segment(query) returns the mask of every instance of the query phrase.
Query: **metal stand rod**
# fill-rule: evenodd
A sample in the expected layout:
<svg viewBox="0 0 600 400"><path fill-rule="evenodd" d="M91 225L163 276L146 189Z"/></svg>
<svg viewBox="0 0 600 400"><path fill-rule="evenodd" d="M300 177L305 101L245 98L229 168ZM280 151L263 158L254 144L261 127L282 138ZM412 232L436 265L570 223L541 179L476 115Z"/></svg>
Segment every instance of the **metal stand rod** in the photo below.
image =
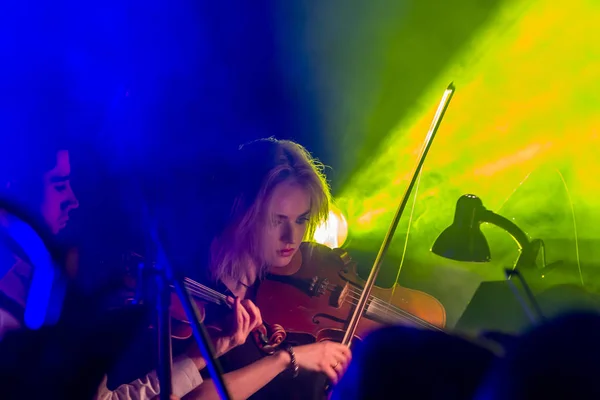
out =
<svg viewBox="0 0 600 400"><path fill-rule="evenodd" d="M206 361L207 367L216 389L222 400L229 400L231 397L227 389L223 376L222 370L216 358L215 353L210 337L201 321L198 311L195 305L192 301L189 293L179 278L171 277L171 283L176 291L181 303L185 310L188 321L190 321L194 336L202 355Z"/></svg>
<svg viewBox="0 0 600 400"><path fill-rule="evenodd" d="M535 297L530 287L520 271L514 268L512 269L504 269L508 284L520 303L524 311L530 319L532 323L536 323L545 321L545 317L540 306ZM521 283L526 296L532 306L533 310L528 307L524 298L520 294L514 283L511 279L512 276L517 276Z"/></svg>
<svg viewBox="0 0 600 400"><path fill-rule="evenodd" d="M171 327L170 302L170 291L169 286L165 284L165 277L160 271L156 271L157 295L157 326L158 360L159 367L157 371L160 385L160 400L169 400L173 391L172 382L172 350Z"/></svg>
<svg viewBox="0 0 600 400"><path fill-rule="evenodd" d="M169 399L172 394L172 357L170 319L170 305L171 287L175 288L176 292L190 322L197 345L206 363L210 376L221 399L227 400L231 398L225 385L222 372L214 351L211 340L202 323L197 309L193 303L189 293L169 262L165 251L159 239L157 219L150 212L149 204L144 198L144 191L141 186L138 192L141 196L141 214L143 223L146 228L146 240L149 252L153 250L156 257L156 262L152 270L156 275L159 290L157 309L159 316L158 334L159 338L159 362L158 373L160 389L160 399Z"/></svg>
<svg viewBox="0 0 600 400"><path fill-rule="evenodd" d="M156 267L157 279L159 279L159 332L159 368L160 400L169 399L172 392L172 360L169 304L170 294L170 286L174 287L193 329L193 333L200 351L204 359L216 389L221 399L226 400L231 399L225 384L222 371L218 362L209 336L201 321L198 311L182 281L174 272L159 241L155 230L151 230L151 236L155 246L157 258Z"/></svg>

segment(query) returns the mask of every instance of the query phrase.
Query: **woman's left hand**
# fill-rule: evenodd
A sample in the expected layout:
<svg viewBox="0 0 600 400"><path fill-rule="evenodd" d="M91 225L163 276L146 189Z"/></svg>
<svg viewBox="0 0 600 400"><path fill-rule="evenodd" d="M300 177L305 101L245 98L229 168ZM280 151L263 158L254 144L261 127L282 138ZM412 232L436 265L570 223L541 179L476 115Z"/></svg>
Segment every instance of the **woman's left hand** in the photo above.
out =
<svg viewBox="0 0 600 400"><path fill-rule="evenodd" d="M228 298L232 306L233 312L226 324L225 328L208 327L209 332L213 340L213 344L217 357L219 357L236 347L244 343L251 332L262 324L262 319L260 311L251 300L244 300Z"/></svg>
<svg viewBox="0 0 600 400"><path fill-rule="evenodd" d="M228 302L232 305L233 312L225 328L209 326L207 326L207 330L211 338L216 357L219 357L236 347L244 343L251 332L262 324L262 319L259 309L249 300L244 300L228 298ZM200 370L205 366L205 362L195 342L187 350L187 357L188 355Z"/></svg>

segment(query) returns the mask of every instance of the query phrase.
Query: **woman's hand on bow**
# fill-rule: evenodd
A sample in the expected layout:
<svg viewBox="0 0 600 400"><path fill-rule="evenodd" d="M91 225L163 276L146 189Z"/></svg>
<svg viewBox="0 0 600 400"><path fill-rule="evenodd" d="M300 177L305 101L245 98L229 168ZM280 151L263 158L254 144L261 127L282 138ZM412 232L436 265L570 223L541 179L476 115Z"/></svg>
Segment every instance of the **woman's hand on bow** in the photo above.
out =
<svg viewBox="0 0 600 400"><path fill-rule="evenodd" d="M352 358L351 352L349 348L339 343L328 341L321 342L302 346L294 347L294 351L298 365L301 368L312 371L325 373L332 383L336 384L343 375L347 368Z"/></svg>

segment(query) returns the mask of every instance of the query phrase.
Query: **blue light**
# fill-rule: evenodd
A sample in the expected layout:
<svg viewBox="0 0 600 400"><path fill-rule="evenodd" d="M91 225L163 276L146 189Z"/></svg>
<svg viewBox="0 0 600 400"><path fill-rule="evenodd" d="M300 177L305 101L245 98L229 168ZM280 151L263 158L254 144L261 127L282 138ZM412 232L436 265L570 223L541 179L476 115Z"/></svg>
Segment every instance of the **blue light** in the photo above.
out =
<svg viewBox="0 0 600 400"><path fill-rule="evenodd" d="M26 305L24 319L27 327L34 330L39 329L44 326L56 324L60 316L66 289L66 278L56 266L42 240L30 226L14 216L9 216L10 222L6 229L11 237L19 244L33 266L33 270Z"/></svg>

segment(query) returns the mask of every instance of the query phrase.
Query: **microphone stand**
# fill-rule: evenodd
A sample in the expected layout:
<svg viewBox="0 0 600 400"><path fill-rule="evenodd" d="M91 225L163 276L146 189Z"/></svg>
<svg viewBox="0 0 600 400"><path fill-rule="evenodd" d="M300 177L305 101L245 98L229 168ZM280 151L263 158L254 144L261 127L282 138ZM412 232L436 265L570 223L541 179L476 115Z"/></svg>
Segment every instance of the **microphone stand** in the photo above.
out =
<svg viewBox="0 0 600 400"><path fill-rule="evenodd" d="M156 231L152 228L151 235L156 251L157 261L151 271L154 276L156 284L156 302L157 314L158 356L159 367L157 371L160 385L160 400L170 400L173 391L172 384L171 318L170 311L171 287L174 288L185 311L187 318L191 325L194 337L201 353L204 358L215 387L221 399L226 400L231 399L225 384L222 371L217 359L209 336L201 320L199 313L180 277L176 275L158 239Z"/></svg>

